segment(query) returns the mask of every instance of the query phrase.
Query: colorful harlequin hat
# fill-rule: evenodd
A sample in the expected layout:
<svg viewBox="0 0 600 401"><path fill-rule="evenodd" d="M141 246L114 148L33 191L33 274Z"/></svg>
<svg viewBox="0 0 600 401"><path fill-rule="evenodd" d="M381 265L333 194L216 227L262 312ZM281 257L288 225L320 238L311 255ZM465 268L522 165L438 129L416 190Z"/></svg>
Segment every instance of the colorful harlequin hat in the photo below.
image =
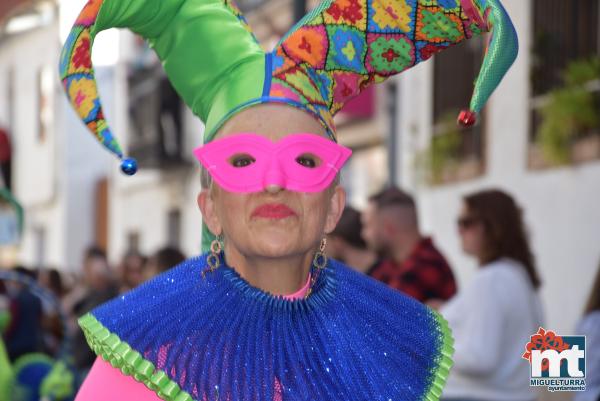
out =
<svg viewBox="0 0 600 401"><path fill-rule="evenodd" d="M97 32L113 27L126 27L147 39L158 55L173 86L189 107L205 124L204 143L211 141L221 126L236 113L255 104L274 102L288 104L310 113L322 123L330 137L336 140L333 116L366 87L406 70L436 53L481 33L491 31L492 38L477 80L469 110L460 113L459 122L467 126L475 123L476 116L517 56L518 44L515 29L499 0L324 0L289 31L270 53L263 51L232 0L90 0L79 16L64 46L60 62L60 72L64 87L73 106L90 130L105 147L122 159L122 171L133 175L137 168L134 159L125 159L104 118L91 61L91 47ZM203 249L207 250L212 236L204 226Z"/></svg>
<svg viewBox="0 0 600 401"><path fill-rule="evenodd" d="M447 47L487 31L492 31L491 42L476 83L469 111L461 113L460 123L471 124L516 57L518 46L516 32L499 0L324 0L285 35L272 52L264 52L232 0L89 0L76 21L64 46L60 62L60 75L71 103L90 130L106 148L123 160L123 153L105 121L97 89L91 58L91 48L97 32L113 27L126 27L147 39L158 55L171 82L184 101L205 124L205 142L210 141L224 122L238 112L255 104L271 102L286 103L311 113L323 124L331 138L335 140L333 116L366 87L408 69ZM133 160L125 159L122 166L125 172L133 174L136 168Z"/></svg>

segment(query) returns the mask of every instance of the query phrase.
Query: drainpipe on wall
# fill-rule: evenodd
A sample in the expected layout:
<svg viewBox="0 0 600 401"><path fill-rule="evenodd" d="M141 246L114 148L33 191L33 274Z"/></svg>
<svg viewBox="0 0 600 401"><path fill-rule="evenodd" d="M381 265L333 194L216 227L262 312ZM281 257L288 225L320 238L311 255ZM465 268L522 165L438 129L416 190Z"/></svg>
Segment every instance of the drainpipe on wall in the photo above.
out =
<svg viewBox="0 0 600 401"><path fill-rule="evenodd" d="M398 179L399 177L399 144L400 142L398 136L399 135L398 128L398 87L397 83L393 81L386 85L387 93L387 99L389 122L389 126L387 138L388 160L388 185L390 186L399 185Z"/></svg>

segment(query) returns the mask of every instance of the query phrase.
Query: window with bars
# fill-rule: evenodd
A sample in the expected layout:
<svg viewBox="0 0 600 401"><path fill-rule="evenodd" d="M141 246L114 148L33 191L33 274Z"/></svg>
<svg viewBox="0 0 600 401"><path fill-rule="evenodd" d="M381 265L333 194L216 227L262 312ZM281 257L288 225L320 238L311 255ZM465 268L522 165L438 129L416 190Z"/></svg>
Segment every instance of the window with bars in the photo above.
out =
<svg viewBox="0 0 600 401"><path fill-rule="evenodd" d="M599 54L599 37L598 25L600 21L600 0L534 0L533 5L533 57L531 73L533 95L538 96L546 93L562 84L562 71L566 68L570 61L586 58Z"/></svg>
<svg viewBox="0 0 600 401"><path fill-rule="evenodd" d="M129 152L131 156L136 158L141 167L165 167L176 166L184 163L183 148L183 104L167 78L158 67L135 71L129 79L131 136L129 147Z"/></svg>
<svg viewBox="0 0 600 401"><path fill-rule="evenodd" d="M133 56L128 66L129 110L130 121L129 154L136 158L141 168L162 168L179 167L185 165L184 148L184 104L166 76L159 61L152 53L147 43L141 37L136 37L133 50Z"/></svg>
<svg viewBox="0 0 600 401"><path fill-rule="evenodd" d="M531 104L529 165L533 168L546 167L550 165L579 162L600 159L600 32L598 27L600 22L600 0L533 0L532 61L530 70L532 98Z"/></svg>
<svg viewBox="0 0 600 401"><path fill-rule="evenodd" d="M485 115L480 116L479 123L473 127L462 129L457 126L456 120L460 110L468 108L473 91L473 85L482 63L484 52L484 40L480 38L464 42L434 56L433 118L434 126L433 135L428 157L431 182L435 183L467 179L480 175L484 171L485 121Z"/></svg>

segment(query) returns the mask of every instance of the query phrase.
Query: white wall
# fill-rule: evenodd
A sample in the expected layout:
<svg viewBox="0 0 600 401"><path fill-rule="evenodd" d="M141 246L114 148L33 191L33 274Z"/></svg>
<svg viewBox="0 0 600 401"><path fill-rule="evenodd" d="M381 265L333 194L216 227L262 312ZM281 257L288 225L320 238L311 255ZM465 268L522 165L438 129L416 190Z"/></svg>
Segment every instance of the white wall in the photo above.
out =
<svg viewBox="0 0 600 401"><path fill-rule="evenodd" d="M431 134L432 98L433 89L431 85L432 63L426 63L403 75L401 82L401 103L403 120L401 124L402 154L401 184L416 192L420 205L420 214L424 231L431 233L451 262L458 277L460 287L466 285L476 268L475 263L461 252L455 224L461 205L461 197L470 192L485 188L498 187L511 193L523 208L543 285L541 293L546 308L547 328L566 334L571 333L589 294L591 282L600 262L600 209L597 204L600 197L600 161L592 162L580 166L534 171L527 169L527 144L529 121L529 51L531 39L531 26L530 1L505 0L504 4L512 17L520 36L521 51L515 64L491 100L487 109L487 127L486 172L481 178L432 188L421 183L414 165L414 157L427 143Z"/></svg>
<svg viewBox="0 0 600 401"><path fill-rule="evenodd" d="M61 203L64 194L61 190L62 183L58 173L61 167L57 152L59 145L56 136L61 120L54 112L54 121L43 142L38 140L38 75L42 67L48 67L55 73L58 60L58 24L51 24L7 39L0 45L0 68L3 91L1 95L4 112L4 122L8 121L8 79L12 79L13 91L13 116L11 137L13 156L13 192L25 210L25 230L20 251L20 262L30 265L36 263L39 253L34 231L42 228L45 232L44 263L59 266L64 260L63 234L64 212ZM57 105L60 88L58 77L52 84L53 95L48 99L55 111L60 107Z"/></svg>
<svg viewBox="0 0 600 401"><path fill-rule="evenodd" d="M118 261L127 250L127 237L130 232L138 232L140 236L140 251L145 254L151 254L169 244L168 231L168 212L173 209L178 209L181 213L181 249L188 257L200 254L201 224L202 220L195 200L200 188L200 179L198 171L191 171L175 171L171 174L163 174L156 172L139 171L134 177L115 177L118 184L113 186L111 197L110 230L110 256L113 261Z"/></svg>
<svg viewBox="0 0 600 401"><path fill-rule="evenodd" d="M97 142L74 112L66 99L58 74L58 61L62 44L59 40L59 23L57 18L52 24L13 36L3 41L0 50L0 122L7 123L9 119L8 79L12 78L14 95L12 128L13 164L13 192L25 210L25 230L19 254L19 262L35 268L40 255L37 230L42 229L46 233L42 264L63 269L73 269L79 267L83 250L93 242L95 218L95 187L97 179L106 175L108 155ZM48 68L51 79L52 93L53 123L43 142L38 140L38 74L42 66ZM110 69L101 67L96 70L99 85L106 111L110 115L113 108L112 74Z"/></svg>
<svg viewBox="0 0 600 401"><path fill-rule="evenodd" d="M66 219L64 228L65 242L65 268L76 270L80 269L84 250L95 242L95 224L97 200L97 184L102 178L106 177L115 164L117 159L103 148L89 131L68 103L67 98L63 95L62 102L64 121L63 128L59 135L65 145L64 149L65 165ZM114 113L114 70L109 67L95 67L96 76L105 114L109 119Z"/></svg>

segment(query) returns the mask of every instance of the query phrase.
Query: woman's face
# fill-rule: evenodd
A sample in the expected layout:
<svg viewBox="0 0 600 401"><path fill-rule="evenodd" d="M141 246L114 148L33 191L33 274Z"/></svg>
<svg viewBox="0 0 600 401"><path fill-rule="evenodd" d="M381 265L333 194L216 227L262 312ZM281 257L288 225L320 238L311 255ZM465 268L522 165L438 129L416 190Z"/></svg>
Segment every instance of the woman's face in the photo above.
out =
<svg viewBox="0 0 600 401"><path fill-rule="evenodd" d="M199 196L198 201L205 220L210 230L215 234L223 233L226 250L230 245L245 256L278 257L298 255L315 250L321 238L334 229L341 215L345 201L345 191L334 183L326 190L314 193L305 193L286 190L276 185L271 185L261 192L245 193L228 192L213 181L211 188L203 190ZM253 107L239 113L227 122L218 133L215 139L224 138L242 132L253 132L275 141L294 133L313 133L326 137L325 131L318 121L306 113L289 106L274 104L266 104Z"/></svg>
<svg viewBox="0 0 600 401"><path fill-rule="evenodd" d="M458 219L458 230L461 238L462 248L464 252L474 257L481 258L484 253L485 245L485 230L484 225L480 218L470 211L466 203L463 207Z"/></svg>

